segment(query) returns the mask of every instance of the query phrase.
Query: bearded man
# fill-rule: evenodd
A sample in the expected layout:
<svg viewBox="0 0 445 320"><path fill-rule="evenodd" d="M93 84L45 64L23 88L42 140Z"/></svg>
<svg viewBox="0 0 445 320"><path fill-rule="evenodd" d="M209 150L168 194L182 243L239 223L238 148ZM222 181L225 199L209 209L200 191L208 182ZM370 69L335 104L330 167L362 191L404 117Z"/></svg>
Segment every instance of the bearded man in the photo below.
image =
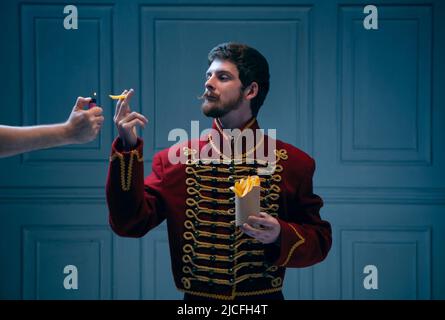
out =
<svg viewBox="0 0 445 320"><path fill-rule="evenodd" d="M253 135L253 142L242 138L246 131L260 129L256 118L269 90L269 66L264 56L255 49L243 44L225 43L214 47L208 55L209 65L207 72L202 107L203 114L214 119L211 133L197 141L188 141L175 148L175 153L182 153L186 160L181 163L172 163L169 158L170 148L153 155L152 173L144 179L143 156L143 140L137 136L135 128L147 125L147 118L136 112L131 112L129 101L134 93L132 89L124 91L125 99L117 102L114 120L120 136L113 142L106 188L110 225L117 234L126 237L141 237L166 219L167 223L172 268L176 287L184 293L184 300L214 299L220 300L283 299L282 288L286 268L311 266L322 261L331 249L331 228L329 223L321 219L319 213L323 200L313 193L312 180L316 162L308 155L294 146L264 135ZM260 212L252 214L244 224L237 226L235 222L235 196L230 189L236 181L260 173ZM269 155L273 155L273 170L260 170L271 166ZM201 157L203 148L212 161ZM228 134L234 128L239 134Z"/></svg>

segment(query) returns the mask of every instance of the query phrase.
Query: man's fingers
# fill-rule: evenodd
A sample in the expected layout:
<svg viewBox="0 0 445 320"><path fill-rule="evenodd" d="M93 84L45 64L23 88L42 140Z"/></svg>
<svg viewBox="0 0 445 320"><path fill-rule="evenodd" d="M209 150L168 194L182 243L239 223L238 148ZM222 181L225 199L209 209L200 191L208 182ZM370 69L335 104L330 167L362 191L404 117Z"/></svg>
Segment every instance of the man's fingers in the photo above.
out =
<svg viewBox="0 0 445 320"><path fill-rule="evenodd" d="M263 243L270 243L274 241L271 241L271 230L265 230L257 229L251 226L247 223L244 223L241 227L241 229L244 233L253 238Z"/></svg>
<svg viewBox="0 0 445 320"><path fill-rule="evenodd" d="M123 100L118 100L117 104L116 105L115 117L119 119L123 115L122 110L122 106ZM124 95L129 91L125 90L120 94L122 95Z"/></svg>
<svg viewBox="0 0 445 320"><path fill-rule="evenodd" d="M243 231L253 232L257 231L254 228L247 223L243 223L241 227L242 227Z"/></svg>
<svg viewBox="0 0 445 320"><path fill-rule="evenodd" d="M129 102L134 92L133 88L128 91L126 91L126 98L121 102L120 109L120 114L124 113L122 112L130 111Z"/></svg>
<svg viewBox="0 0 445 320"><path fill-rule="evenodd" d="M274 223L265 217L249 216L248 218L248 222L250 225L254 225L257 224L262 225L266 227L273 227L274 225Z"/></svg>
<svg viewBox="0 0 445 320"><path fill-rule="evenodd" d="M124 104L127 104L130 100L134 93L134 90L132 89L130 89L126 95L125 99L123 101Z"/></svg>
<svg viewBox="0 0 445 320"><path fill-rule="evenodd" d="M248 223L244 223L242 226L242 230L252 236L256 236L259 231L262 231L253 227L249 224Z"/></svg>
<svg viewBox="0 0 445 320"><path fill-rule="evenodd" d="M250 216L247 221L247 223L244 223L240 228L243 232L252 237L265 244L274 242L278 237L280 233L281 228L279 223L277 219L267 214L267 213L262 212L257 216ZM262 228L263 225L266 228Z"/></svg>
<svg viewBox="0 0 445 320"><path fill-rule="evenodd" d="M91 97L84 98L79 96L77 99L74 107L73 110L76 111L83 109L84 107L88 105L91 100Z"/></svg>
<svg viewBox="0 0 445 320"><path fill-rule="evenodd" d="M128 122L127 122L122 126L125 128L135 128L136 126L145 127L145 122L137 118L132 120Z"/></svg>
<svg viewBox="0 0 445 320"><path fill-rule="evenodd" d="M123 99L119 99L116 105L118 107L120 107L123 101L124 101ZM123 95L127 95L125 94L129 91L126 89L120 94Z"/></svg>
<svg viewBox="0 0 445 320"><path fill-rule="evenodd" d="M144 124L148 123L148 119L144 116L142 114L135 112L133 112L129 114L121 121L124 123L128 122L134 119L138 119L142 121Z"/></svg>

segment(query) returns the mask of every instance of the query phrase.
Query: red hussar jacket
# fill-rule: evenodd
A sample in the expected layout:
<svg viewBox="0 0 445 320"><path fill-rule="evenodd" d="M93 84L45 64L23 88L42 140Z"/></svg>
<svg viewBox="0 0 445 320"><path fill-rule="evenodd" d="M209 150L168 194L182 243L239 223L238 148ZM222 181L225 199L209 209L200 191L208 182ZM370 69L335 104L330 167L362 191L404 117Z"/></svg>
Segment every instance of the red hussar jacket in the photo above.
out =
<svg viewBox="0 0 445 320"><path fill-rule="evenodd" d="M106 189L110 223L113 230L119 235L129 237L141 237L166 219L167 223L172 268L177 289L193 295L219 299L233 299L243 296L262 295L281 291L286 267L305 267L323 261L331 247L331 225L320 218L319 211L323 204L322 199L313 193L312 180L315 168L315 161L304 152L279 140L269 140L265 134L255 138L253 148L243 145L239 162L233 155L227 156L216 142L221 146L232 141L223 131L219 122L215 119L213 126L215 135L211 134L205 139L190 141L159 152L153 158L151 174L143 180L143 142L139 139L134 150L124 152L119 138L113 142ZM260 175L261 185L261 210L275 217L281 226L280 236L274 244L263 244L243 233L235 224L234 194L229 188L236 180L259 173L260 168L270 168L272 163L274 171L266 170ZM273 154L273 161L266 161L257 155L260 144L264 147L266 154ZM245 127L255 130L259 128L256 120L252 119ZM218 163L210 163L202 154L223 160ZM179 163L171 163L172 155L183 160Z"/></svg>

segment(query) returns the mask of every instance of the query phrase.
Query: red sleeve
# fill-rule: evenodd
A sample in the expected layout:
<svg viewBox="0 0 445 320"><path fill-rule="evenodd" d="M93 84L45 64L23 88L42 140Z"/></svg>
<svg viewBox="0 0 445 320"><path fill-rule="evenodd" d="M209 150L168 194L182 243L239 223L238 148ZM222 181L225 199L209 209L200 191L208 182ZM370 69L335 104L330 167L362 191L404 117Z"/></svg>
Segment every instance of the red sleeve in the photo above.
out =
<svg viewBox="0 0 445 320"><path fill-rule="evenodd" d="M273 264L287 267L307 267L322 261L327 255L332 244L331 227L329 223L321 219L319 213L320 209L323 205L323 201L320 197L313 193L313 185L312 181L316 163L312 160L310 168L307 173L304 175L296 195L297 210L289 213L289 222L278 218L281 227L281 231L279 243L280 251L279 256Z"/></svg>
<svg viewBox="0 0 445 320"><path fill-rule="evenodd" d="M109 220L111 228L120 236L133 237L142 237L151 229L160 224L166 218L163 214L161 193L163 169L161 158L155 155L153 159L152 172L144 184L143 145L143 141L139 138L135 148L130 151L123 151L121 140L118 138L113 142L106 187L107 202L109 210Z"/></svg>

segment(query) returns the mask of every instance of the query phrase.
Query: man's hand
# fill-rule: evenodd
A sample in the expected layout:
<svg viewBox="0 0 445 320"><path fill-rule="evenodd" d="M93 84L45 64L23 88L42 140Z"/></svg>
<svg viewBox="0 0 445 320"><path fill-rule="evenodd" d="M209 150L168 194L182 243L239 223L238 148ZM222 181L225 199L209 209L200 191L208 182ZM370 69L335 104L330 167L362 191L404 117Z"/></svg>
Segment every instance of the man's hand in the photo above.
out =
<svg viewBox="0 0 445 320"><path fill-rule="evenodd" d="M95 107L88 110L83 110L84 107L88 105L91 100L91 98L78 97L75 105L68 119L65 124L66 132L67 142L79 144L89 142L95 139L102 125L104 118L102 115L102 108L98 107Z"/></svg>
<svg viewBox="0 0 445 320"><path fill-rule="evenodd" d="M259 216L249 216L248 222L243 224L240 228L243 232L252 237L265 244L273 243L277 240L279 236L281 231L281 227L277 219L266 213L260 211ZM253 227L258 226L260 227Z"/></svg>
<svg viewBox="0 0 445 320"><path fill-rule="evenodd" d="M145 124L149 121L144 116L136 112L132 112L128 103L133 95L135 90L132 89L128 90L124 90L121 95L126 95L126 98L117 102L116 107L114 118L115 125L116 125L121 139L123 143L124 148L127 150L133 149L136 145L137 141L137 137L136 126L145 127Z"/></svg>

